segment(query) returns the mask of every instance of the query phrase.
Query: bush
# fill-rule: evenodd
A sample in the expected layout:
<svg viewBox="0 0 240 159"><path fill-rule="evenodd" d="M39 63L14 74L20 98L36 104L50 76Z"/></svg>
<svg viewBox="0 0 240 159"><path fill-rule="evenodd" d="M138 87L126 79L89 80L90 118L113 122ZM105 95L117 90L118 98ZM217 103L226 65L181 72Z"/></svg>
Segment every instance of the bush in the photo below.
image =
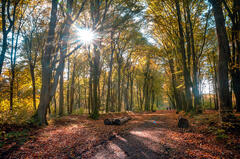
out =
<svg viewBox="0 0 240 159"><path fill-rule="evenodd" d="M228 135L225 134L225 130L221 129L218 129L215 134L216 134L216 140L222 142L224 142L229 139Z"/></svg>
<svg viewBox="0 0 240 159"><path fill-rule="evenodd" d="M74 110L72 114L75 115L82 115L84 112L84 108L80 108L75 110Z"/></svg>
<svg viewBox="0 0 240 159"><path fill-rule="evenodd" d="M25 100L14 100L14 103L13 110L10 110L9 107L9 101L7 100L2 100L0 103L0 124L24 124L29 120L30 120L35 111L34 110L32 106L32 103L29 103Z"/></svg>

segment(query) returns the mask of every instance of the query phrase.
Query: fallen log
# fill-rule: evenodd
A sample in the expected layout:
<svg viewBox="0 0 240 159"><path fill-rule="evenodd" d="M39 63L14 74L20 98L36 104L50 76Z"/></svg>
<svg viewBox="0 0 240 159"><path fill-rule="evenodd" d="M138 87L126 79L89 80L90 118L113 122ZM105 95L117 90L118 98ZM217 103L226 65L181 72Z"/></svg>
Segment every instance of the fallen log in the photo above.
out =
<svg viewBox="0 0 240 159"><path fill-rule="evenodd" d="M118 118L108 118L104 120L104 124L107 125L114 125L114 121Z"/></svg>
<svg viewBox="0 0 240 159"><path fill-rule="evenodd" d="M130 120L131 120L131 117L123 117L119 118L108 118L104 120L104 124L107 125L121 125L125 123Z"/></svg>
<svg viewBox="0 0 240 159"><path fill-rule="evenodd" d="M114 124L117 125L121 125L125 123L131 119L131 117L124 117L122 118L121 118L114 120Z"/></svg>

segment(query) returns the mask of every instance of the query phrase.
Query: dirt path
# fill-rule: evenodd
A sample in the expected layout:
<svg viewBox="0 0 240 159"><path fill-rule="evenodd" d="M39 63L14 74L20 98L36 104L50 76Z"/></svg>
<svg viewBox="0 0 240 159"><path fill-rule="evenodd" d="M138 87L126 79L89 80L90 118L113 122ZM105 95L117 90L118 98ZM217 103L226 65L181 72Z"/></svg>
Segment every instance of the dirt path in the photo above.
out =
<svg viewBox="0 0 240 159"><path fill-rule="evenodd" d="M93 155L92 159L154 159L177 158L239 158L239 156L234 156L232 152L220 146L214 142L213 138L208 138L201 134L194 133L189 130L185 132L176 128L176 115L173 115L173 113L166 113L162 113L150 114L150 117L145 120L144 119L144 123L133 129L129 132L123 135L119 135L110 141L103 145L98 148L98 152Z"/></svg>
<svg viewBox="0 0 240 159"><path fill-rule="evenodd" d="M48 126L38 130L30 135L28 139L23 145L13 144L13 151L7 151L12 148L7 148L7 146L0 151L0 158L47 158L68 159L72 158L80 159L84 158L101 159L142 159L175 158L240 158L239 152L234 152L226 149L225 143L222 144L216 143L215 138L209 135L204 135L195 131L196 127L192 126L188 131L184 132L177 128L177 121L178 115L173 111L160 111L153 113L127 113L104 115L97 121L88 119L86 116L68 116L57 119ZM103 120L108 117L114 117L124 116L129 115L134 119L121 126L107 126L103 124ZM4 156L1 156L1 152L11 152L9 153L4 153Z"/></svg>

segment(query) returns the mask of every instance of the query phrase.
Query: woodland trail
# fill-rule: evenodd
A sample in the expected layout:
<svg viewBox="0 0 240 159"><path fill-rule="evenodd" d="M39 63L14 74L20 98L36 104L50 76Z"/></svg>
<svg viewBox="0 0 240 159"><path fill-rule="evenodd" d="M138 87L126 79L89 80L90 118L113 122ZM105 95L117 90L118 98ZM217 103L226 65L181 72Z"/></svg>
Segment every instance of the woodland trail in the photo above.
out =
<svg viewBox="0 0 240 159"><path fill-rule="evenodd" d="M148 118L144 120L144 123L133 129L126 134L117 136L106 144L102 145L98 152L91 159L155 159L178 158L239 158L239 154L234 156L232 152L222 147L218 144L214 143L213 138L204 136L203 134L193 133L192 130L183 131L178 129L176 125L177 121L176 115L171 112L160 112L153 114L149 114Z"/></svg>
<svg viewBox="0 0 240 159"><path fill-rule="evenodd" d="M111 159L141 159L176 158L240 158L239 153L226 149L223 144L216 143L215 138L210 135L199 133L194 126L184 132L177 128L177 120L179 115L174 112L176 111L158 111L153 113L120 113L104 115L98 120L92 120L87 118L87 116L67 116L57 119L48 126L40 129L32 133L27 141L23 144L18 146L9 153L5 153L4 158L59 158L63 159L74 158ZM114 126L104 125L102 121L106 118L124 116L129 114L133 119L121 126Z"/></svg>

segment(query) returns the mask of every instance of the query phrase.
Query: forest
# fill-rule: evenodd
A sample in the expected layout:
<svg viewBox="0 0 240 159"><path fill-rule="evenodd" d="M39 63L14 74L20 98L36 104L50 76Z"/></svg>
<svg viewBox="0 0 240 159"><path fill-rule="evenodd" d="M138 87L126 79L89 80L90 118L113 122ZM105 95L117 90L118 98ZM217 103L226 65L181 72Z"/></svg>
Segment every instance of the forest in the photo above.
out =
<svg viewBox="0 0 240 159"><path fill-rule="evenodd" d="M235 0L1 0L0 29L0 158L110 158L147 158L151 159L160 158L240 158L240 17L240 0Z"/></svg>

